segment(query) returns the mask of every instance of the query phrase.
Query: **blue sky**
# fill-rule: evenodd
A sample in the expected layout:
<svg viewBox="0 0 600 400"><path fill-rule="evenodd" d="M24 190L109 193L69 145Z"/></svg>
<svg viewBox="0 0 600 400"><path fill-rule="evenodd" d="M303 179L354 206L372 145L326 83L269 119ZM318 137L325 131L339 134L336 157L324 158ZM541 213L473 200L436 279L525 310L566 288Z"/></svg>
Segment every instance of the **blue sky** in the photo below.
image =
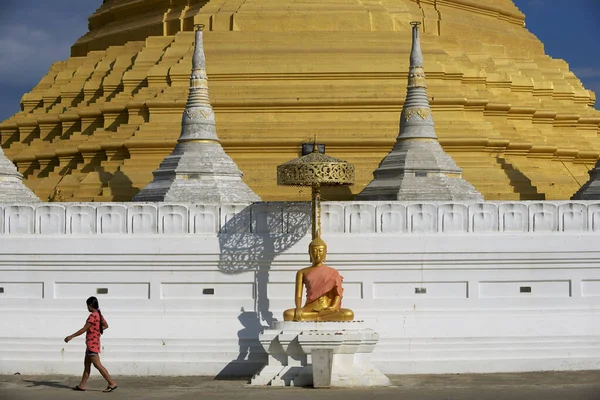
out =
<svg viewBox="0 0 600 400"><path fill-rule="evenodd" d="M54 61L66 59L69 55L71 45L87 31L87 17L101 4L102 0L0 0L0 122L19 110L20 96L32 89L48 70ZM526 22L528 29L545 43L546 52L553 57L565 59L587 88L593 90L600 95L600 0L514 0L518 7L527 15ZM596 107L600 109L598 102Z"/></svg>
<svg viewBox="0 0 600 400"><path fill-rule="evenodd" d="M81 36L87 32L87 17L98 8L103 0L0 0L0 122L20 109L19 101L22 95L32 89L47 72L52 63L68 58L70 54L70 46Z"/></svg>
<svg viewBox="0 0 600 400"><path fill-rule="evenodd" d="M526 16L526 27L544 43L546 53L554 58L560 58L566 60L569 64L571 69L583 83L585 88L595 91L597 97L596 108L600 110L600 0L514 0L515 4Z"/></svg>

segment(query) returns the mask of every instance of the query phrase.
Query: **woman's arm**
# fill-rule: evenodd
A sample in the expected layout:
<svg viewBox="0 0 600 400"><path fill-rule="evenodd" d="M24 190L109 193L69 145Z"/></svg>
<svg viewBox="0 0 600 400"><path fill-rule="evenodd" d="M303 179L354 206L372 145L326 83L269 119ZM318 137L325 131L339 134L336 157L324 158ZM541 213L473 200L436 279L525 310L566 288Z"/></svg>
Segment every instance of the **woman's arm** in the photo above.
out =
<svg viewBox="0 0 600 400"><path fill-rule="evenodd" d="M88 330L91 326L91 324L90 323L86 323L82 328L73 334L66 337L65 337L64 341L67 343L75 337L79 336Z"/></svg>
<svg viewBox="0 0 600 400"><path fill-rule="evenodd" d="M104 318L103 321L102 325L104 330L108 329L109 327L109 326L106 320Z"/></svg>

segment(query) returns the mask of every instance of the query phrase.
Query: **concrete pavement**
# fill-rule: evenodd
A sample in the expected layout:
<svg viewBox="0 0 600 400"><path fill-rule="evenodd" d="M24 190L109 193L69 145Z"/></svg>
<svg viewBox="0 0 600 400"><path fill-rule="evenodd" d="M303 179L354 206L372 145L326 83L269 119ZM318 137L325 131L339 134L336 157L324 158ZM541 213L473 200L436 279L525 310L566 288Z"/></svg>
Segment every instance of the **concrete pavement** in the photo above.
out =
<svg viewBox="0 0 600 400"><path fill-rule="evenodd" d="M600 371L519 373L391 376L394 387L362 389L320 389L247 387L247 380L216 380L211 377L115 377L119 387L114 393L101 393L106 385L94 370L86 392L75 392L70 389L80 381L76 376L0 376L0 400L23 400L104 399L151 400L155 399L180 400L202 399L271 400L294 400L298 399L325 400L415 399L424 400L526 400L600 400Z"/></svg>

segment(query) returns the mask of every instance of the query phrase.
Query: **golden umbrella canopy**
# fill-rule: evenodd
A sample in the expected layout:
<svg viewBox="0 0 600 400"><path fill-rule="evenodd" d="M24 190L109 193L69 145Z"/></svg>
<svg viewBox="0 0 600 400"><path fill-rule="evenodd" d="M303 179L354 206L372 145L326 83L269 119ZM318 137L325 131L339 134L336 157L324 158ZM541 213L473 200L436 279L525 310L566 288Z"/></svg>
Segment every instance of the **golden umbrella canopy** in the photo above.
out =
<svg viewBox="0 0 600 400"><path fill-rule="evenodd" d="M289 186L317 186L340 185L350 185L354 183L355 175L355 169L353 165L343 160L313 151L312 153L292 160L277 167L277 179L278 185Z"/></svg>
<svg viewBox="0 0 600 400"><path fill-rule="evenodd" d="M350 185L354 183L355 175L355 169L353 165L343 160L332 157L318 152L318 146L314 144L312 153L306 155L292 160L277 167L277 179L278 185L289 186L312 186L312 240L320 237L321 228L320 217L321 212L320 191L320 186Z"/></svg>

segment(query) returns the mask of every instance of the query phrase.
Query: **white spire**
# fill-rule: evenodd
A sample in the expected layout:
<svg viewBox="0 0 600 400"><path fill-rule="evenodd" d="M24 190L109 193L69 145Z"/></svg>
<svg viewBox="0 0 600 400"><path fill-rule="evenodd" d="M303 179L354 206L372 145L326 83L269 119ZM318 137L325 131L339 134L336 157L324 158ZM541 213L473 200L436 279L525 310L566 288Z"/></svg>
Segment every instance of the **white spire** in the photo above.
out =
<svg viewBox="0 0 600 400"><path fill-rule="evenodd" d="M600 159L595 165L595 166L592 170L588 171L590 178L571 198L571 200L600 200Z"/></svg>
<svg viewBox="0 0 600 400"><path fill-rule="evenodd" d="M193 57L188 100L182 118L181 133L176 146L172 153L165 158L157 170L153 172L154 179L134 197L134 201L181 202L212 203L248 203L261 200L242 180L243 175L233 160L224 152L216 132L215 116L209 100L205 58L203 46L203 25L198 25L195 34L195 47Z"/></svg>
<svg viewBox="0 0 600 400"><path fill-rule="evenodd" d="M40 199L28 188L23 184L22 180L23 176L18 171L14 164L6 157L2 149L0 147L0 203L25 203L40 202Z"/></svg>
<svg viewBox="0 0 600 400"><path fill-rule="evenodd" d="M412 45L406 98L400 118L400 131L395 145L392 150L382 161L374 173L374 178L356 198L358 200L380 200L443 201L466 200L482 201L483 197L473 186L461 177L462 170L458 167L452 158L446 154L440 145L435 131L434 122L426 91L426 84L420 40L419 22L411 22L412 30Z"/></svg>
<svg viewBox="0 0 600 400"><path fill-rule="evenodd" d="M195 47L192 62L192 71L190 79L190 86L187 104L182 119L182 130L178 142L182 143L191 140L219 140L216 133L215 119L213 110L210 104L208 88L208 80L206 72L206 64L203 46L203 34L202 30L203 26L199 26L195 33Z"/></svg>

